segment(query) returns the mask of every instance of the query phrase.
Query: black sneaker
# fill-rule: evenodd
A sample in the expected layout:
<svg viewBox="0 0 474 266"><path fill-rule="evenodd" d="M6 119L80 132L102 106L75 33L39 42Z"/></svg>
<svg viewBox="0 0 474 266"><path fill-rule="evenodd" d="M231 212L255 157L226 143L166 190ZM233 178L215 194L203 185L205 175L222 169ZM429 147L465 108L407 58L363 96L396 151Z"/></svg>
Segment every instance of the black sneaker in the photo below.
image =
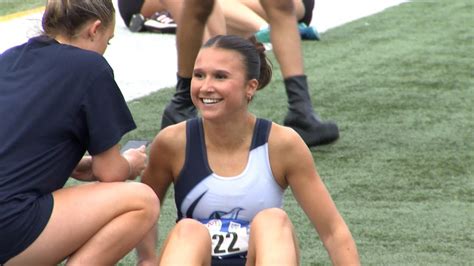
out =
<svg viewBox="0 0 474 266"><path fill-rule="evenodd" d="M145 19L143 15L138 13L133 15L132 16L128 27L130 31L135 32L139 32L143 30L144 28Z"/></svg>

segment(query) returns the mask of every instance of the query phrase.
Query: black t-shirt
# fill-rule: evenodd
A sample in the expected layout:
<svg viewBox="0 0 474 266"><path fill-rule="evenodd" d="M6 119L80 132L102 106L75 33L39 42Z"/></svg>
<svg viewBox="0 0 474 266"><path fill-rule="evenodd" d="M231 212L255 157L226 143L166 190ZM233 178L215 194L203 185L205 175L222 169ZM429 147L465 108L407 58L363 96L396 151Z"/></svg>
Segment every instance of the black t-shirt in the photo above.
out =
<svg viewBox="0 0 474 266"><path fill-rule="evenodd" d="M50 213L44 214L45 208L34 202L56 190L62 188L75 167L87 150L92 156L101 153L118 143L123 135L136 127L122 94L114 79L113 72L103 56L97 53L62 44L45 37L35 37L24 44L5 51L0 57L0 236L0 258L19 246L32 243L31 234L39 234L46 224L41 224L36 230L26 227L38 227L34 222L35 216L46 216L49 220ZM27 239L12 243L11 237Z"/></svg>

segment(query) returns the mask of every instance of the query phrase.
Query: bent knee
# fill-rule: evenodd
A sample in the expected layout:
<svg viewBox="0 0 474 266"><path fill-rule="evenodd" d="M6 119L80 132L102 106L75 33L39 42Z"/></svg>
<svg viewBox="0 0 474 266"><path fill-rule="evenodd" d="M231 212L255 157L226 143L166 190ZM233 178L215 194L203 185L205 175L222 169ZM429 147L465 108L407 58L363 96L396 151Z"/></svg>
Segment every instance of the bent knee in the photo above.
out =
<svg viewBox="0 0 474 266"><path fill-rule="evenodd" d="M188 218L184 218L177 223L175 227L176 230L178 235L182 236L197 235L208 235L208 231L203 224L193 219Z"/></svg>
<svg viewBox="0 0 474 266"><path fill-rule="evenodd" d="M279 228L292 228L292 225L290 220L286 212L283 210L279 208L270 208L261 211L255 216L252 222L252 228L255 226L262 226L266 228L270 227Z"/></svg>
<svg viewBox="0 0 474 266"><path fill-rule="evenodd" d="M205 241L210 240L209 232L205 226L199 222L193 219L187 218L180 220L176 225L174 229L175 236L179 238L186 239L200 239L201 241Z"/></svg>
<svg viewBox="0 0 474 266"><path fill-rule="evenodd" d="M133 191L133 195L134 199L133 200L137 205L145 214L150 221L156 221L159 215L160 206L158 197L151 187L145 184L137 182L128 182L127 184L129 185L131 190Z"/></svg>

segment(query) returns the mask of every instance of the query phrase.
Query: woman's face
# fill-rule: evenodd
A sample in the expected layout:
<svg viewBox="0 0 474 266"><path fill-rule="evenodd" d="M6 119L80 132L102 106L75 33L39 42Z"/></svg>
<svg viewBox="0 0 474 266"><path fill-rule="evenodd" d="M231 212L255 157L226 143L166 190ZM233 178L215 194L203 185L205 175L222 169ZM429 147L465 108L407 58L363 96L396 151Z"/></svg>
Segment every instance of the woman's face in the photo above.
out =
<svg viewBox="0 0 474 266"><path fill-rule="evenodd" d="M112 20L106 27L100 20L96 20L90 22L86 24L84 28L79 32L78 37L74 38L71 42L62 42L87 50L94 51L98 53L103 55L107 48L109 41L113 38L114 34L115 26L115 20Z"/></svg>
<svg viewBox="0 0 474 266"><path fill-rule="evenodd" d="M196 59L193 74L191 85L191 95L193 103L200 111L202 117L207 119L220 118L226 119L235 114L247 113L248 97L254 93L258 84L255 79L247 81L246 76L246 70L244 66L242 56L237 52L220 48L210 47L201 49Z"/></svg>
<svg viewBox="0 0 474 266"><path fill-rule="evenodd" d="M115 19L111 21L107 27L102 26L97 30L96 37L94 40L94 43L92 47L92 50L103 55L105 52L110 41L113 37L114 36L115 24Z"/></svg>

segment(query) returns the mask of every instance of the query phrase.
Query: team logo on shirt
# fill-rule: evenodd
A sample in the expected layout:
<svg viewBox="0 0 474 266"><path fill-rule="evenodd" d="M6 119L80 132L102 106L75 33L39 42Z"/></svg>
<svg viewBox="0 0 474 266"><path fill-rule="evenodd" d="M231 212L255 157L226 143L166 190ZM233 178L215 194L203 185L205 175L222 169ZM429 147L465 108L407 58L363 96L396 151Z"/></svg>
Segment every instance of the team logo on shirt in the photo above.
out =
<svg viewBox="0 0 474 266"><path fill-rule="evenodd" d="M209 217L209 219L230 219L234 220L238 219L239 212L244 209L240 207L237 207L228 212L222 211L214 211Z"/></svg>

